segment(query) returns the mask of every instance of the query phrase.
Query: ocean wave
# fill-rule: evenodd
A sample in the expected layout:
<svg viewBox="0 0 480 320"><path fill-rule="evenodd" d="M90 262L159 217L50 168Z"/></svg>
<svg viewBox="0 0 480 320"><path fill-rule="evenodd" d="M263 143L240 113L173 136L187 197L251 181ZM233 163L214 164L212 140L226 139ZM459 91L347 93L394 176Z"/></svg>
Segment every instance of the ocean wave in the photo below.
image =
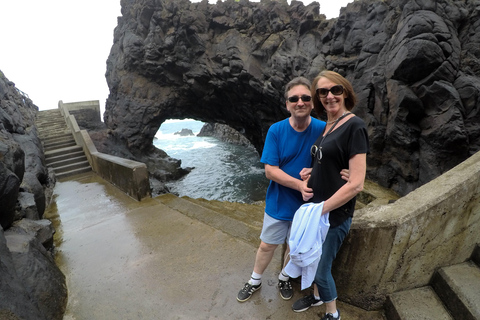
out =
<svg viewBox="0 0 480 320"><path fill-rule="evenodd" d="M192 149L203 149L212 148L218 145L215 143L210 142L206 141L196 141L191 148Z"/></svg>

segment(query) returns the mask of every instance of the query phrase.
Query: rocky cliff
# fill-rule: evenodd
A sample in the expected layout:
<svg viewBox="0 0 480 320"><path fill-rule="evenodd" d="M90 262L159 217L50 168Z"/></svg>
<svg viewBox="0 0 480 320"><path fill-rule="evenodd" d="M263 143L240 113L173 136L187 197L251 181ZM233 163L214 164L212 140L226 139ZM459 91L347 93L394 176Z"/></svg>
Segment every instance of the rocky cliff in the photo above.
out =
<svg viewBox="0 0 480 320"><path fill-rule="evenodd" d="M0 70L0 243L0 319L63 319L67 298L67 291L65 278L55 263L53 255L53 237L54 231L51 221L41 218L50 200L55 182L54 176L50 175L45 165L43 148L34 123L38 109L26 94L17 89L14 83L8 80Z"/></svg>
<svg viewBox="0 0 480 320"><path fill-rule="evenodd" d="M292 77L302 75L311 79L322 69L335 70L351 80L360 99L354 111L367 122L372 151L368 157L368 178L403 195L436 177L479 150L480 145L480 48L480 8L477 1L429 0L357 0L344 8L338 19L328 20L319 13L320 5L315 2L307 6L300 2L264 0L256 2L230 0L209 5L206 0L193 4L186 0L121 0L122 14L114 33L114 43L107 61L106 77L110 89L104 119L113 137L123 143L132 153L145 156L152 152L154 135L165 120L172 118L192 118L206 122L227 124L242 133L261 153L267 130L271 124L288 116L284 106L283 87Z"/></svg>

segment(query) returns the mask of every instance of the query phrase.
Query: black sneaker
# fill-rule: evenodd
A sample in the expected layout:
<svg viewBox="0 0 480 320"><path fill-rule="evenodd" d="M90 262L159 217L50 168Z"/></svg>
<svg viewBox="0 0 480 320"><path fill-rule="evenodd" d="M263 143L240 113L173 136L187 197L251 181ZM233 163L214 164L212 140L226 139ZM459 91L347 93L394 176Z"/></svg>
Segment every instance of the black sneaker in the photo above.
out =
<svg viewBox="0 0 480 320"><path fill-rule="evenodd" d="M251 284L247 282L244 286L239 292L237 296L237 300L240 302L244 302L248 300L252 295L252 294L260 288L262 284L261 283L258 285L251 285Z"/></svg>
<svg viewBox="0 0 480 320"><path fill-rule="evenodd" d="M293 311L298 312L302 312L307 310L311 307L315 306L319 306L323 304L323 300L316 300L313 294L306 296L296 301L292 306Z"/></svg>
<svg viewBox="0 0 480 320"><path fill-rule="evenodd" d="M289 280L285 281L279 280L278 286L280 294L280 297L281 295L282 299L287 300L291 299L293 296L293 289Z"/></svg>
<svg viewBox="0 0 480 320"><path fill-rule="evenodd" d="M340 312L337 308L338 316L339 317L334 317L333 314L329 313L325 314L323 318L320 319L323 320L341 320Z"/></svg>

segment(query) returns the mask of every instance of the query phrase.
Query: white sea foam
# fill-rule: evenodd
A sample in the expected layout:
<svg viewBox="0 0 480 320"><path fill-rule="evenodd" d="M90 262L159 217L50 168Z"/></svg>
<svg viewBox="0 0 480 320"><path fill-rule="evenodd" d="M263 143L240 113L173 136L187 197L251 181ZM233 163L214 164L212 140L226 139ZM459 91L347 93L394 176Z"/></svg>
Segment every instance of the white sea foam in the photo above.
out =
<svg viewBox="0 0 480 320"><path fill-rule="evenodd" d="M155 146L165 151L169 156L182 160L182 167L195 167L190 173L181 179L167 183L171 191L181 196L185 195L194 198L202 198L211 200L247 202L263 200L269 182L265 177L264 170L258 155L254 149L226 143L212 137L182 136L173 134L184 129L189 129L195 132L200 132L203 123L189 119L184 120L168 120L163 123L153 142Z"/></svg>
<svg viewBox="0 0 480 320"><path fill-rule="evenodd" d="M214 148L218 144L207 141L203 140L204 141L199 141L195 142L191 148L192 149L209 148Z"/></svg>

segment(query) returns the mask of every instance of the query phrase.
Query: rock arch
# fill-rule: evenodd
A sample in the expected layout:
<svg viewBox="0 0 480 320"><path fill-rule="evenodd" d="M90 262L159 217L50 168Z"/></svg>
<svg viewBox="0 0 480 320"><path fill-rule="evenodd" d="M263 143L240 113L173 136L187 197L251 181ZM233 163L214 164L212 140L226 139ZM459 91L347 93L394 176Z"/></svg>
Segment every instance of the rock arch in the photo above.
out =
<svg viewBox="0 0 480 320"><path fill-rule="evenodd" d="M107 63L106 77L110 90L104 118L113 138L122 143L135 155L145 157L151 153L153 135L167 118L191 118L206 122L224 123L238 130L261 152L266 133L271 124L288 116L284 108L283 89L288 80L299 75L312 79L323 68L339 71L352 81L360 102L354 110L368 125L372 151L368 158L368 178L403 195L433 179L479 150L480 132L477 128L480 120L480 78L479 25L474 23L480 14L472 2L402 0L398 1L357 0L343 9L338 19L328 20L319 13L320 5L315 2L307 6L300 2L272 1L251 2L229 0L217 3L162 0L122 1L122 13L114 34L114 42Z"/></svg>

